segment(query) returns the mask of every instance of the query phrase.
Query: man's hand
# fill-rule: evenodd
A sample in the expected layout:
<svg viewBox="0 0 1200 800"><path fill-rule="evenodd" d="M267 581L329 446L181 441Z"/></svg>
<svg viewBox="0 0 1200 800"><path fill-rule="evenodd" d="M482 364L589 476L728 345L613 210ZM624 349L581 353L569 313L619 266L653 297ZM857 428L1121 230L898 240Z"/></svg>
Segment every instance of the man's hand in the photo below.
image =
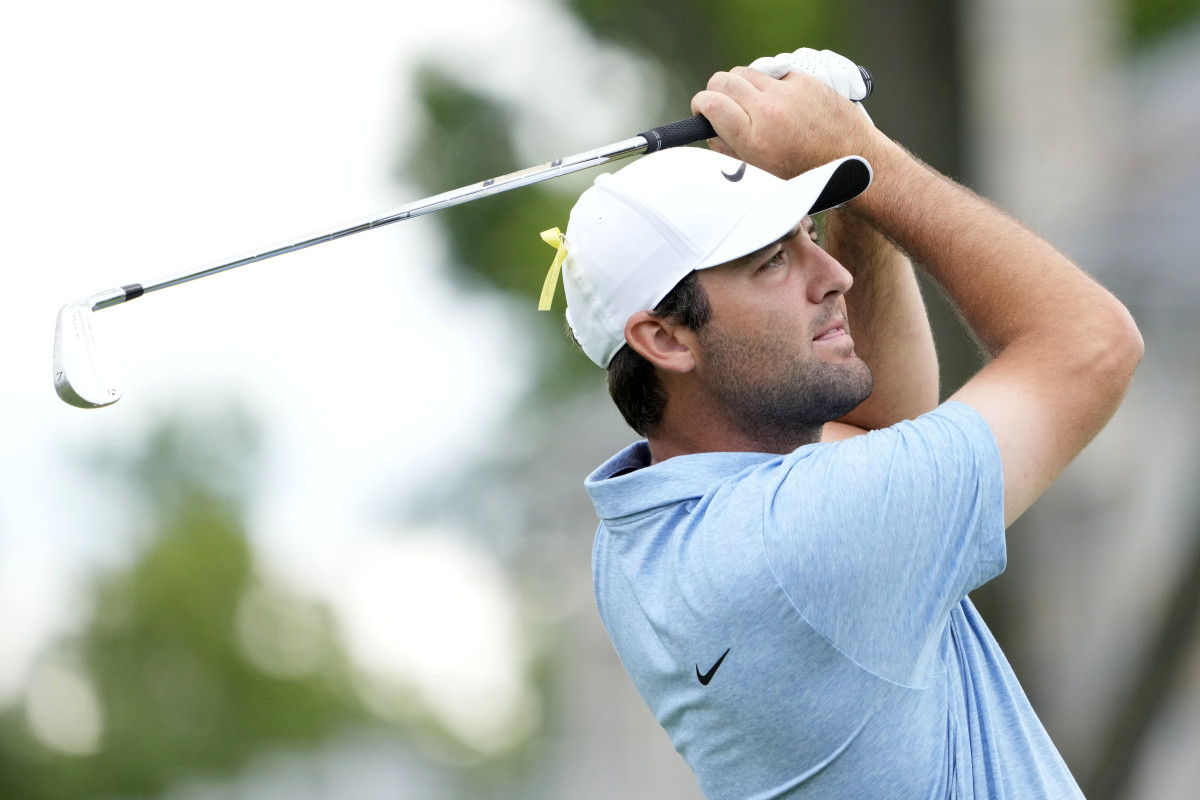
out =
<svg viewBox="0 0 1200 800"><path fill-rule="evenodd" d="M858 65L852 61L830 50L817 51L811 48L801 48L789 53L782 53L775 56L758 58L748 66L779 80L792 71L803 72L817 78L838 93L852 101L860 101L866 98L868 89Z"/></svg>
<svg viewBox="0 0 1200 800"><path fill-rule="evenodd" d="M708 143L713 149L743 160L786 179L845 155L861 155L869 160L881 136L854 104L811 75L794 71L777 80L749 67L738 67L728 72L718 72L710 79L707 89L696 94L692 102L692 112L704 115L720 136Z"/></svg>
<svg viewBox="0 0 1200 800"><path fill-rule="evenodd" d="M861 102L869 94L869 88L860 67L849 59L829 50L818 51L810 48L801 48L789 53L782 53L775 56L758 58L748 66L776 79L781 79L790 72L801 72L813 76L845 98L855 102L870 122L870 118Z"/></svg>

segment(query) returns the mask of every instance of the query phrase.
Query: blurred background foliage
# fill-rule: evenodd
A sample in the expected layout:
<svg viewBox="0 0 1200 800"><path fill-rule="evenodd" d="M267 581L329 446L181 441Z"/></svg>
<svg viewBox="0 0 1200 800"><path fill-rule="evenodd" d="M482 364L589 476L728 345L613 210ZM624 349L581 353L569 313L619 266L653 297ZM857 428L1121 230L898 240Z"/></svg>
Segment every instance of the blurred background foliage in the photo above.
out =
<svg viewBox="0 0 1200 800"><path fill-rule="evenodd" d="M236 412L215 421L165 418L136 449L105 454L92 465L97 474L117 475L138 521L129 534L138 543L133 558L96 576L89 593L90 613L81 629L48 650L22 704L0 710L0 798L35 800L161 796L182 780L235 774L258 756L283 749L305 752L347 727L383 728L401 740L429 740L459 752L461 760L440 796L517 797L537 784L537 759L553 757L545 739L557 735L553 663L535 678L545 710L542 736L489 760L463 756L467 751L418 708L409 724L383 721L365 708L354 688L353 666L336 638L330 609L274 584L258 568L247 534L246 506L255 486L256 424ZM929 0L900 4L877 0L749 0L738 4L706 0L565 0L566 9L597 39L628 49L662 74L663 93L646 109L647 127L688 115L688 100L713 71L802 45L838 50L873 69L879 81L869 106L876 123L935 166L970 183L963 166L958 2ZM532 601L554 606L551 564L556 543L576 558L587 554L558 540L583 533L559 528L554 511L582 477L549 456L565 436L581 435L579 419L555 417L554 409L603 392L603 376L563 336L561 288L552 314L535 315L536 298L553 253L538 237L539 230L565 225L574 194L554 182L438 213L454 278L467 290L501 294L526 310L538 357L524 414L539 416L536 426L514 421L516 445L502 464L467 464L459 482L425 508L449 508L484 538L503 528L525 541L500 546L515 574L525 576ZM517 105L473 86L466 75L432 61L415 76L420 112L412 141L397 160L397 176L428 195L517 169ZM1200 0L1124 0L1131 49L1146 47L1200 14ZM936 291L926 286L941 343L944 394L953 390L978 366L978 357ZM999 634L1004 635L1004 598L986 598ZM934 38L945 46L919 47Z"/></svg>
<svg viewBox="0 0 1200 800"><path fill-rule="evenodd" d="M247 502L257 482L258 423L234 408L214 414L159 418L143 442L94 454L90 467L108 477L108 492L142 519L127 533L133 545L125 563L96 574L81 601L89 609L78 631L55 643L38 661L23 704L0 710L0 797L24 800L70 800L76 798L146 798L164 796L177 785L216 783L273 754L310 752L346 731L375 732L403 752L418 740L441 760L458 763L439 796L476 798L479 786L516 781L533 753L525 737L498 751L480 754L441 723L419 694L398 686L370 686L355 668L343 645L332 610L311 595L297 593L262 569L247 531ZM389 702L405 704L402 713L381 716L362 701L364 686L371 697L390 692ZM236 796L237 790L217 788L202 797Z"/></svg>
<svg viewBox="0 0 1200 800"><path fill-rule="evenodd" d="M1122 0L1121 6L1128 21L1128 28L1130 35L1130 43L1133 48L1143 48L1167 36L1172 31L1194 19L1200 14L1200 0Z"/></svg>
<svg viewBox="0 0 1200 800"><path fill-rule="evenodd" d="M183 779L230 773L264 752L284 747L309 748L335 730L367 717L350 689L348 664L335 642L329 610L270 585L257 571L243 521L245 497L253 485L254 424L242 414L232 414L213 420L163 420L136 452L112 451L96 458L96 466L121 479L111 489L144 515L131 563L96 576L88 599L92 612L81 630L47 654L37 672L53 677L39 689L39 680L25 708L0 713L0 797L28 800L92 797L151 797Z"/></svg>

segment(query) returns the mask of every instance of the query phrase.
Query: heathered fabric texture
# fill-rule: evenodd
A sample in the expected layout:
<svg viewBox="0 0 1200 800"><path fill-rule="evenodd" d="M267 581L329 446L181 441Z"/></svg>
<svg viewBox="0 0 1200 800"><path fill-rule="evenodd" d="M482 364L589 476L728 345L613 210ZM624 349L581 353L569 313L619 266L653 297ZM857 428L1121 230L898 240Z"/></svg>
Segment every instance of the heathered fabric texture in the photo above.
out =
<svg viewBox="0 0 1200 800"><path fill-rule="evenodd" d="M694 772L708 798L1078 798L1082 795L966 593L1002 572L1005 562L1001 465L994 438L984 420L966 404L948 403L919 419L837 443L808 445L790 454L710 453L676 457L650 467L646 443L630 445L585 481L600 517L593 562L597 605L616 650L639 691Z"/></svg>

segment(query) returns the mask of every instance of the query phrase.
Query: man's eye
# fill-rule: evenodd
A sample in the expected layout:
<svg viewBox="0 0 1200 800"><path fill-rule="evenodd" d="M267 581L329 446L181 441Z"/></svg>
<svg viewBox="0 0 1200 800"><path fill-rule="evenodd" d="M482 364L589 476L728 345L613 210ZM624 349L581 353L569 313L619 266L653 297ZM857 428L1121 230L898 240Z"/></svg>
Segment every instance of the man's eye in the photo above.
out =
<svg viewBox="0 0 1200 800"><path fill-rule="evenodd" d="M784 249L780 248L775 254L762 265L762 269L769 269L781 266L785 262L786 257Z"/></svg>

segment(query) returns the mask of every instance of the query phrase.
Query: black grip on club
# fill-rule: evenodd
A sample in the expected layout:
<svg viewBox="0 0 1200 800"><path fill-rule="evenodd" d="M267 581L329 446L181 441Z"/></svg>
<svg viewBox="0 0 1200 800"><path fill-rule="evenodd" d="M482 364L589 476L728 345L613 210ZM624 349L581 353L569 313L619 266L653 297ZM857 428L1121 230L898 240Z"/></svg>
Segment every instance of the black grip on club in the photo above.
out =
<svg viewBox="0 0 1200 800"><path fill-rule="evenodd" d="M673 147L686 145L716 137L717 134L707 119L700 115L662 125L639 134L647 141L646 154ZM873 92L873 79L869 71L859 64L858 68L865 84L864 100Z"/></svg>
<svg viewBox="0 0 1200 800"><path fill-rule="evenodd" d="M640 134L647 142L646 154L661 150L693 143L716 137L716 133L707 119L699 115L680 120L654 128Z"/></svg>

